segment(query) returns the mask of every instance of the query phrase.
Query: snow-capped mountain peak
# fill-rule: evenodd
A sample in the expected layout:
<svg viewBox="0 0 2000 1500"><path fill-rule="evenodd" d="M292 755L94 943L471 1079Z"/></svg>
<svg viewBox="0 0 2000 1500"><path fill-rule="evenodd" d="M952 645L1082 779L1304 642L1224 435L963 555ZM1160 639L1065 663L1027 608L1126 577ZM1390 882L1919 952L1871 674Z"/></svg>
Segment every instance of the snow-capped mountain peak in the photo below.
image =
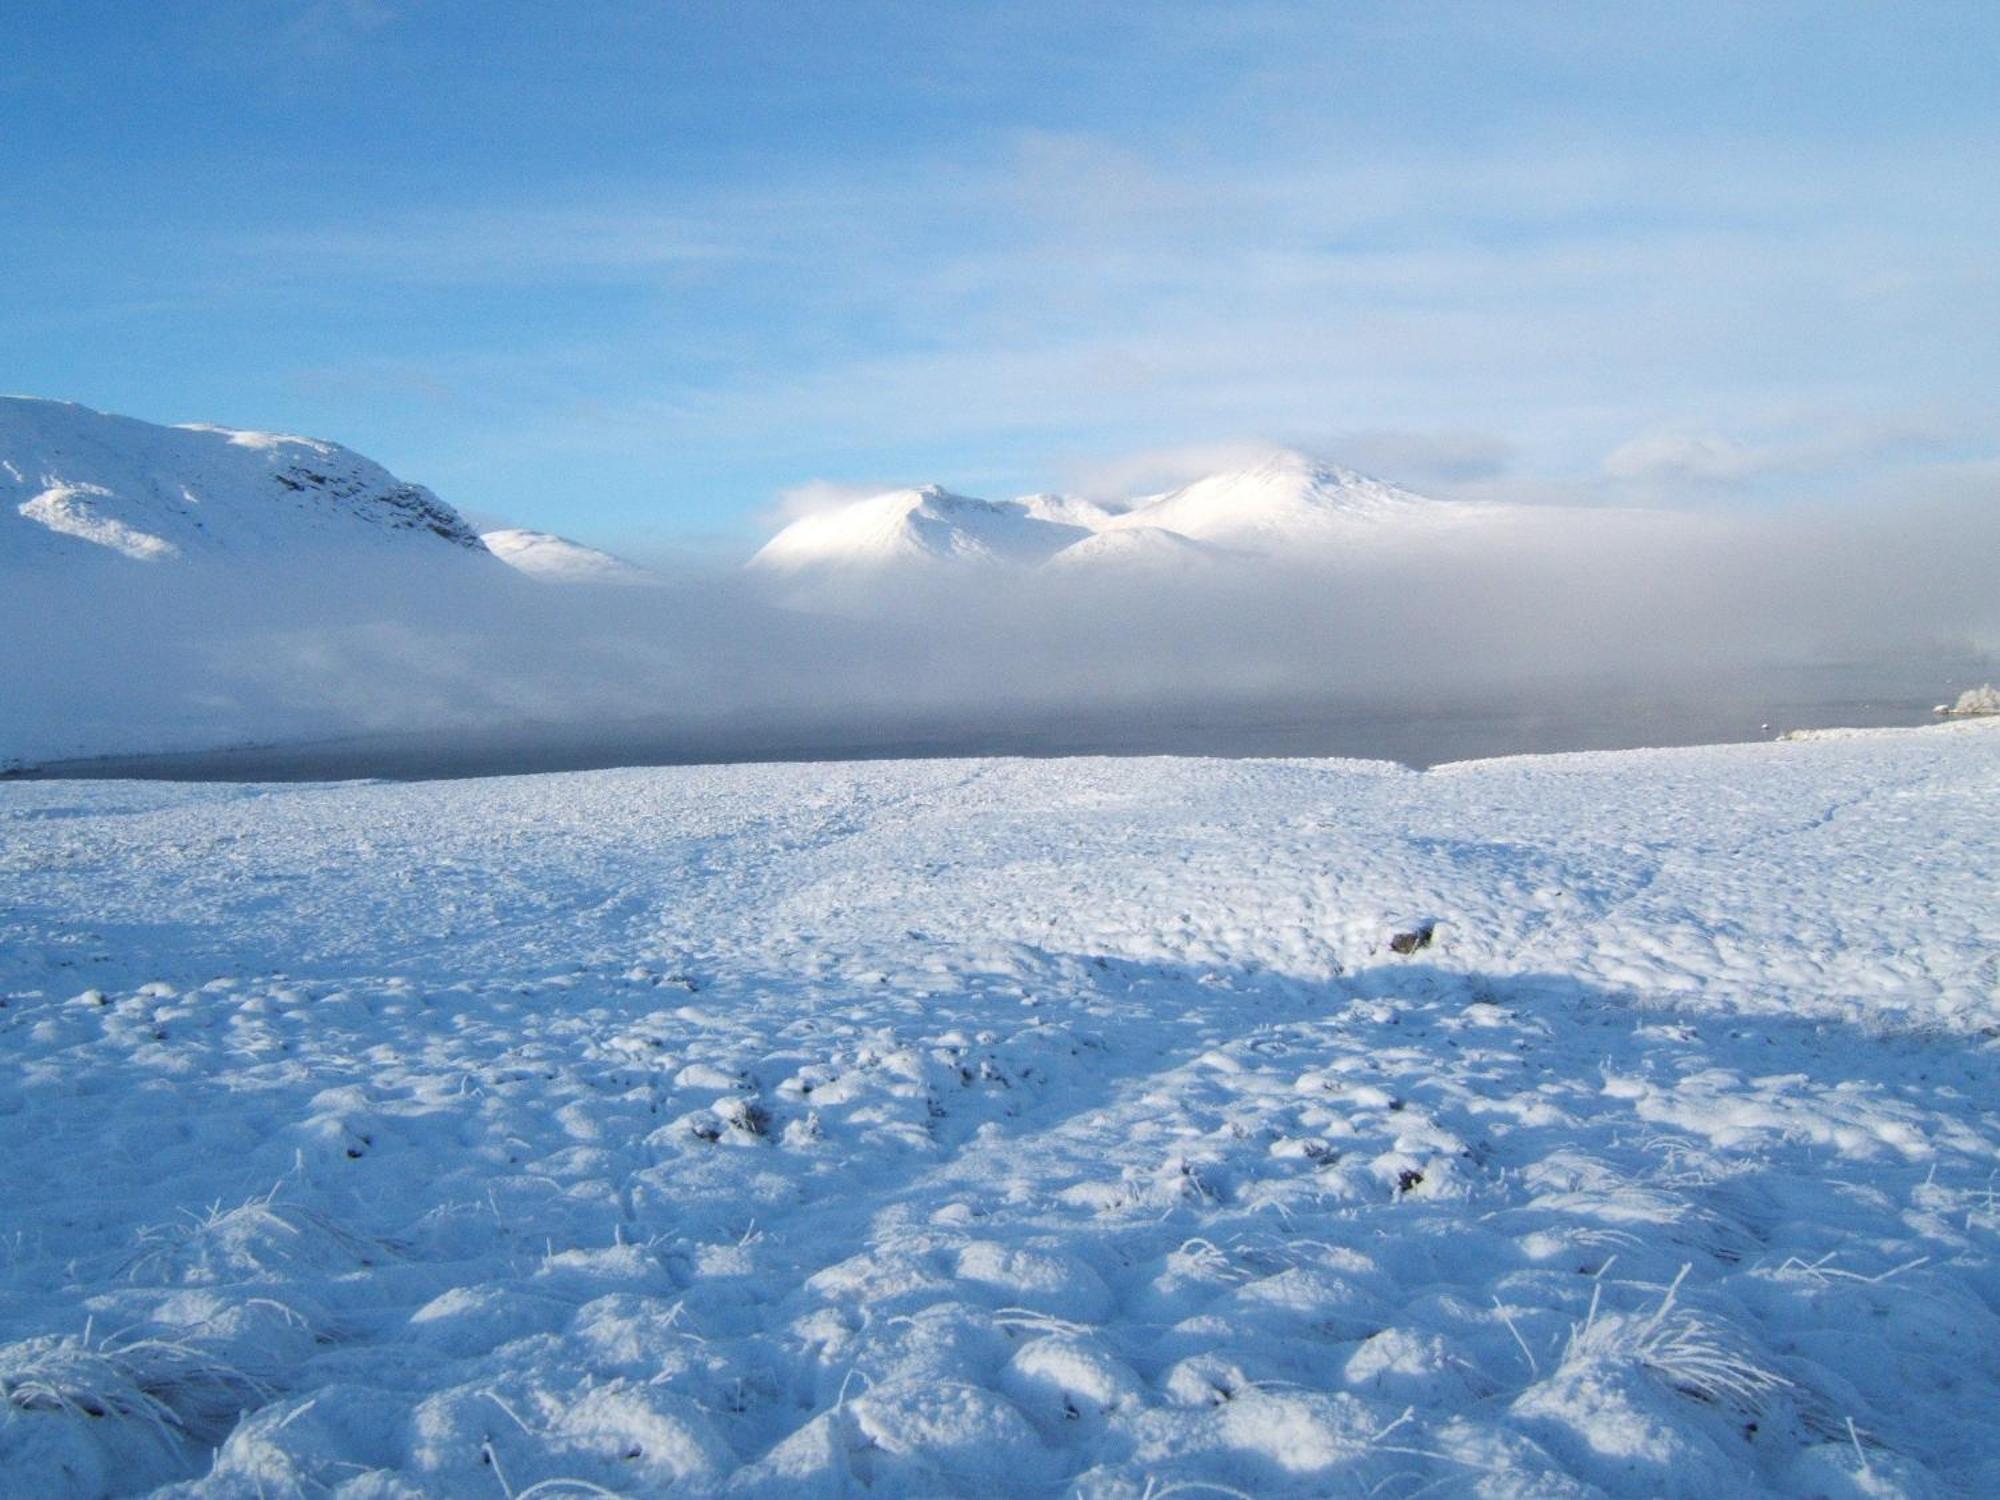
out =
<svg viewBox="0 0 2000 1500"><path fill-rule="evenodd" d="M821 570L864 571L912 563L1036 563L1091 532L1089 527L1040 518L1023 502L997 502L959 495L934 484L891 491L804 516L777 534L751 560L751 568L785 575Z"/></svg>
<svg viewBox="0 0 2000 1500"><path fill-rule="evenodd" d="M166 426L98 412L76 404L25 397L0 397L0 560L117 555L154 563L178 557L370 545L392 538L484 553L479 537L456 511L422 486L406 483L363 456L327 441L208 425Z"/></svg>
<svg viewBox="0 0 2000 1500"><path fill-rule="evenodd" d="M1249 468L1203 478L1110 520L1106 528L1158 527L1193 539L1263 550L1282 545L1318 545L1381 522L1412 520L1459 508L1294 452L1282 451Z"/></svg>
<svg viewBox="0 0 2000 1500"><path fill-rule="evenodd" d="M1038 493L1007 502L976 500L933 486L891 491L807 516L784 529L752 559L752 568L789 575L832 573L862 575L891 567L949 562L1037 564L1059 558L1066 572L1089 566L1188 568L1232 558L1285 560L1396 538L1435 524L1496 516L1503 507L1429 500L1388 483L1290 451L1278 451L1249 468L1209 476L1167 493L1120 502Z"/></svg>

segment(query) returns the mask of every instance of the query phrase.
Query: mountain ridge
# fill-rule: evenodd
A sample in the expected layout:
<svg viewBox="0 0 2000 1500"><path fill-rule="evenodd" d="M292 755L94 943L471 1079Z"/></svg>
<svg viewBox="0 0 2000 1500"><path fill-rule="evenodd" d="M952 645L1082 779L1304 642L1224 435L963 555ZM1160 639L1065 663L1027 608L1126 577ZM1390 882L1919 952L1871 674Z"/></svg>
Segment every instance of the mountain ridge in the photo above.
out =
<svg viewBox="0 0 2000 1500"><path fill-rule="evenodd" d="M1091 534L1091 527L1041 518L1023 501L991 501L960 495L934 484L891 490L801 517L777 533L748 561L749 569L779 574L798 574L824 570L867 571L916 562L1001 563L1044 560L1062 547Z"/></svg>
<svg viewBox="0 0 2000 1500"><path fill-rule="evenodd" d="M434 540L465 553L486 555L486 548L464 516L425 487L407 482L351 449L324 440L206 424L164 425L43 398L0 395L0 561L114 556L149 564L202 556Z"/></svg>
<svg viewBox="0 0 2000 1500"><path fill-rule="evenodd" d="M558 535L527 528L500 528L480 533L482 544L504 563L539 582L563 585L588 584L648 585L663 582L657 574L617 556Z"/></svg>
<svg viewBox="0 0 2000 1500"><path fill-rule="evenodd" d="M933 485L885 491L797 519L769 539L747 565L753 572L860 577L915 565L994 564L1060 565L1068 573L1095 564L1129 569L1155 562L1182 568L1229 559L1288 559L1399 533L1513 514L1511 506L1429 499L1395 485L1285 449L1247 468L1210 475L1163 494L1110 502L1066 495L1037 494L1010 501L979 500Z"/></svg>

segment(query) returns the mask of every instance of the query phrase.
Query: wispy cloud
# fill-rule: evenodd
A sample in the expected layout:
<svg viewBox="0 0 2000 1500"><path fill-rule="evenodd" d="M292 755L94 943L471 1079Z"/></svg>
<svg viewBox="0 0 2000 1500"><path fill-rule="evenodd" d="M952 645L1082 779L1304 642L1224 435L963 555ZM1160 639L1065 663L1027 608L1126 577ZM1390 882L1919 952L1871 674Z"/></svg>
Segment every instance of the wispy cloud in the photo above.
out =
<svg viewBox="0 0 2000 1500"><path fill-rule="evenodd" d="M1885 468L1930 467L1958 450L1987 441L1992 423L1963 414L1936 413L1910 417L1861 415L1839 411L1795 413L1776 427L1746 438L1710 431L1654 431L1638 435L1614 447L1602 462L1605 479L1641 492L1731 491L1764 480L1872 473Z"/></svg>
<svg viewBox="0 0 2000 1500"><path fill-rule="evenodd" d="M280 48L318 58L345 53L395 21L397 9L386 0L287 0L280 7L275 36Z"/></svg>
<svg viewBox="0 0 2000 1500"><path fill-rule="evenodd" d="M1624 481L1718 483L1798 471L1797 457L1674 420L1710 404L1742 413L1774 399L1854 400L1854 373L1875 353L1873 319L1953 306L1979 252L1970 238L1919 242L1782 153L1721 172L1637 152L1559 164L1540 154L1299 166L1162 163L1080 137L1039 134L973 171L940 162L881 183L823 182L658 205L626 203L444 213L419 226L301 232L282 250L386 277L625 280L665 299L635 319L622 357L631 377L623 394L530 418L530 428L607 424L651 432L658 447L747 442L780 430L804 443L896 454L914 441L962 444L968 465L993 467L993 447L1051 465L1083 446L1126 452L1254 431L1338 447L1333 456L1449 486L1491 479L1509 469ZM1965 328L1934 319L1899 356L1963 363ZM765 326L754 341L717 337L711 325L754 301ZM1847 164L1842 180L1871 179L1868 205L1919 190L1876 180L1888 162Z"/></svg>
<svg viewBox="0 0 2000 1500"><path fill-rule="evenodd" d="M757 516L759 523L767 529L774 531L807 516L822 513L895 488L892 483L839 483L816 479L784 488Z"/></svg>
<svg viewBox="0 0 2000 1500"><path fill-rule="evenodd" d="M713 219L650 202L623 209L575 205L464 206L413 219L389 218L372 224L336 223L282 229L233 238L220 251L239 267L282 274L288 281L306 275L445 285L646 281L685 266L741 257L750 247L725 235Z"/></svg>
<svg viewBox="0 0 2000 1500"><path fill-rule="evenodd" d="M1732 483L1769 470L1778 457L1771 449L1761 450L1717 435L1659 434L1633 438L1607 454L1603 470L1611 479L1708 483Z"/></svg>

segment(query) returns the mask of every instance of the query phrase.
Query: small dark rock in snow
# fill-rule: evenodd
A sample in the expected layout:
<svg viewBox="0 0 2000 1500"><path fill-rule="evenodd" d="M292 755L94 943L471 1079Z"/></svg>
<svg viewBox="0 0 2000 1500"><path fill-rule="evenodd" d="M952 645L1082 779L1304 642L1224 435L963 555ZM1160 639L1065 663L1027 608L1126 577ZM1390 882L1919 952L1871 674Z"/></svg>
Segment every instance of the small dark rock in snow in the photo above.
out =
<svg viewBox="0 0 2000 1500"><path fill-rule="evenodd" d="M1394 933L1391 937L1389 945L1392 951L1400 955L1408 955L1428 947L1432 942L1436 925L1434 921L1426 920Z"/></svg>

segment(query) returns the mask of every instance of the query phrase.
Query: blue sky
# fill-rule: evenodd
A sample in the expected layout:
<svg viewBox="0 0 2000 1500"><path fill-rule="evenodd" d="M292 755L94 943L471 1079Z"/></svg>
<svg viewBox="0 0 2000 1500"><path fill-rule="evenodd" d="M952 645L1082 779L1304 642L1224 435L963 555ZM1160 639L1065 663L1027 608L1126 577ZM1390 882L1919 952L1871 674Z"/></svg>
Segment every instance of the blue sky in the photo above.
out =
<svg viewBox="0 0 2000 1500"><path fill-rule="evenodd" d="M2000 8L1978 4L1302 5L503 3L499 0L74 0L0 8L0 386L151 418L279 428L341 439L481 517L543 527L639 554L746 551L772 517L842 487L935 479L976 494L1157 487L1261 442L1289 442L1440 495L1745 506L1821 498L1859 505L2000 489Z"/></svg>

